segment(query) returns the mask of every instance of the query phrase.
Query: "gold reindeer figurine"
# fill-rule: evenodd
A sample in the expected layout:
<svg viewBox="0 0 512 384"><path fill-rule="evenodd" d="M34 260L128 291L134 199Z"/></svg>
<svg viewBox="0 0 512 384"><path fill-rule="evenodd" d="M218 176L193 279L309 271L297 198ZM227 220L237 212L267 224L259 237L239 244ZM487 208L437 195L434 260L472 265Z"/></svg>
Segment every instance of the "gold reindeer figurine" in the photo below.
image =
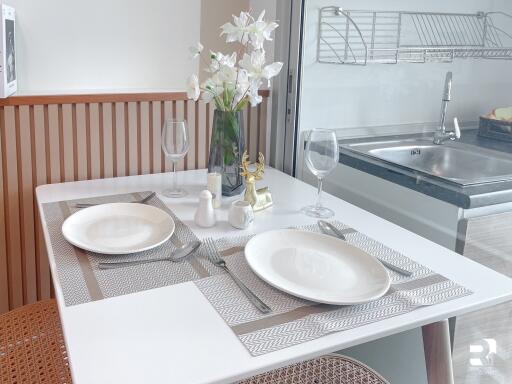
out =
<svg viewBox="0 0 512 384"><path fill-rule="evenodd" d="M243 154L241 167L242 171L240 175L246 178L246 189L244 197L244 200L250 203L255 212L268 208L273 204L271 194L267 186L256 190L255 184L256 180L261 180L264 172L264 155L259 151L258 161L255 165L256 167L254 171L249 170L249 156L246 150Z"/></svg>

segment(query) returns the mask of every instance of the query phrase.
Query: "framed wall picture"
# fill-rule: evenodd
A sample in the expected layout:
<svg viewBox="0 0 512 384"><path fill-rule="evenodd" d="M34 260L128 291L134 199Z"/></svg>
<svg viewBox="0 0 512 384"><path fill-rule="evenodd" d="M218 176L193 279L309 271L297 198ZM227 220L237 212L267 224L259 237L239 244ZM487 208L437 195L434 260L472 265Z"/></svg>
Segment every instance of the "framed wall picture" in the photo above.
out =
<svg viewBox="0 0 512 384"><path fill-rule="evenodd" d="M0 98L5 98L11 95L17 91L16 51L15 26L15 9L2 3L1 10L1 19L2 23L1 28L1 36L0 36L2 44L1 61L1 75Z"/></svg>

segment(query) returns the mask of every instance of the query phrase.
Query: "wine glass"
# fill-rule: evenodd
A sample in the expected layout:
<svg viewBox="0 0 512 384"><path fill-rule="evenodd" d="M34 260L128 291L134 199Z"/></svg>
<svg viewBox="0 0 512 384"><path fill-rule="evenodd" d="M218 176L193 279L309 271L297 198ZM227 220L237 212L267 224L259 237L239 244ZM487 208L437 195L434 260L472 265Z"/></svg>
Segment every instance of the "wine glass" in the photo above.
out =
<svg viewBox="0 0 512 384"><path fill-rule="evenodd" d="M322 186L323 179L334 170L339 160L339 153L338 144L335 131L326 129L316 129L309 132L305 152L305 161L309 169L318 179L318 192L316 204L302 208L302 212L311 217L320 218L329 218L334 216L334 212L330 209L323 206L321 202Z"/></svg>
<svg viewBox="0 0 512 384"><path fill-rule="evenodd" d="M189 140L187 127L185 121L181 120L167 119L164 123L162 129L162 138L161 143L162 149L165 155L172 163L172 178L171 187L163 191L162 194L167 197L176 198L185 196L187 192L177 186L176 163L185 157L189 149Z"/></svg>

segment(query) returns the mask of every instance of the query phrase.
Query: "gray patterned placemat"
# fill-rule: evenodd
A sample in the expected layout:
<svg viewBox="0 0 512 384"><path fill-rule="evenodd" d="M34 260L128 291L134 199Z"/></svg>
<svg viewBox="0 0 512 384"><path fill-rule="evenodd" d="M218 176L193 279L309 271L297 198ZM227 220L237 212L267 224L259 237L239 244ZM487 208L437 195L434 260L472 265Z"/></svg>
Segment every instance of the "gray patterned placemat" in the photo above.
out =
<svg viewBox="0 0 512 384"><path fill-rule="evenodd" d="M96 266L100 262L132 260L158 258L169 254L181 244L197 239L189 227L176 217L170 209L156 196L150 199L147 204L160 208L170 214L176 225L175 232L169 240L157 248L135 254L110 256L84 251L75 247L66 241L62 234L61 228L65 219L78 210L74 205L79 202L98 203L127 202L139 199L148 195L150 191L141 192L43 204L44 218L47 224L56 265L58 277L66 305L69 306L93 301L195 280L216 274L220 271L207 261L202 249L197 250L196 257L191 257L180 263L167 262L153 263L123 268L102 270Z"/></svg>
<svg viewBox="0 0 512 384"><path fill-rule="evenodd" d="M253 356L257 356L315 339L330 333L353 328L409 312L422 306L440 303L471 294L472 292L359 232L338 222L334 223L345 235L348 242L370 254L413 272L412 276L408 278L389 270L392 283L391 288L386 295L379 299L362 305L340 306L317 304L291 296L272 287L261 280L253 273L245 260L243 249L250 236L219 239L217 243L230 269L255 293L268 305L272 308L272 313L263 315L250 303L226 273L213 276L194 281L196 285ZM317 225L299 228L310 231L317 231Z"/></svg>

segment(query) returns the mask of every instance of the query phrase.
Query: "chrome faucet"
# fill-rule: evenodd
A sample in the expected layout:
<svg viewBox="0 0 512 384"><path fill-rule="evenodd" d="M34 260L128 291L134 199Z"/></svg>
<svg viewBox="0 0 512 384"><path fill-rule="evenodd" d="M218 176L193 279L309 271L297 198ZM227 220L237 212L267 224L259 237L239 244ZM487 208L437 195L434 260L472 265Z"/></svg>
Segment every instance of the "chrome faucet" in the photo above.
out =
<svg viewBox="0 0 512 384"><path fill-rule="evenodd" d="M444 88L441 107L441 113L439 125L434 135L433 143L439 145L448 139L452 140L459 139L461 135L459 126L457 118L454 118L454 131L448 132L446 130L446 126L445 126L448 104L451 100L452 78L452 71L446 73L446 75Z"/></svg>

